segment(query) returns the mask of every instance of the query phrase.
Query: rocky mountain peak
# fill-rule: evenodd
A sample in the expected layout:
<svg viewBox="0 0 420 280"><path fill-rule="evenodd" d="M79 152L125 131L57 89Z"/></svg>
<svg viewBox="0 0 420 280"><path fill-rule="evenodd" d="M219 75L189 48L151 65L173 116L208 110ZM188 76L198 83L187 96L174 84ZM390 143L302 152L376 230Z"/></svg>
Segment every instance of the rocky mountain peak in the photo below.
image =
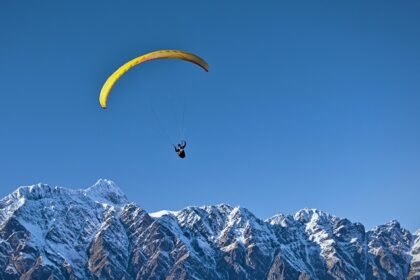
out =
<svg viewBox="0 0 420 280"><path fill-rule="evenodd" d="M311 223L320 223L330 221L335 219L335 217L325 212L316 209L312 209L304 208L295 213L293 217L297 221L304 224Z"/></svg>
<svg viewBox="0 0 420 280"><path fill-rule="evenodd" d="M106 203L120 205L128 203L128 199L121 189L113 181L106 179L99 179L95 184L85 190L84 189L84 193L89 196L96 201Z"/></svg>

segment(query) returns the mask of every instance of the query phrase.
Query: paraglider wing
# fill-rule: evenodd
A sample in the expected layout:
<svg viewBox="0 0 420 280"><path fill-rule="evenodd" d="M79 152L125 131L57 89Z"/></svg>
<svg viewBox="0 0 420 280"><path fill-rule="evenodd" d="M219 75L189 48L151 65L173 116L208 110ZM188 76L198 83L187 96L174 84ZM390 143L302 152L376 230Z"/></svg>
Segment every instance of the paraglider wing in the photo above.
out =
<svg viewBox="0 0 420 280"><path fill-rule="evenodd" d="M108 78L102 88L100 94L99 101L102 108L106 108L107 99L112 88L118 79L130 69L135 66L141 63L149 60L169 58L175 58L180 59L194 63L202 68L206 71L208 71L208 65L206 61L194 54L178 50L159 50L142 55L131 60L126 63L120 67L110 76Z"/></svg>

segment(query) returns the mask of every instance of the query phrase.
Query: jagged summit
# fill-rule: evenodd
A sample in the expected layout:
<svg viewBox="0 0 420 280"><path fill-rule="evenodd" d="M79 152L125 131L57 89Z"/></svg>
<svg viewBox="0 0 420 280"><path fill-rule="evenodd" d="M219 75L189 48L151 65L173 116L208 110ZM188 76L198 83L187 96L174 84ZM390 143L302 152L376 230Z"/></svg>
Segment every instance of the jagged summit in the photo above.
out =
<svg viewBox="0 0 420 280"><path fill-rule="evenodd" d="M0 201L0 279L170 279L354 279L420 279L420 238L418 233L414 235L405 229L395 220L368 231L359 223L352 222L315 209L303 209L292 215L277 214L264 222L246 208L224 204L197 207L192 206L176 211L161 211L150 214L133 203L129 203L121 189L113 181L101 179L88 189L74 190L40 184L21 187Z"/></svg>
<svg viewBox="0 0 420 280"><path fill-rule="evenodd" d="M325 212L315 209L304 208L295 213L294 216L293 216L295 220L303 223L307 223L314 219L318 220L322 219L331 220L329 219L333 219L337 218Z"/></svg>
<svg viewBox="0 0 420 280"><path fill-rule="evenodd" d="M101 178L93 185L87 188L86 191L87 192L101 191L104 192L116 192L122 194L124 193L122 191L116 183L111 180L107 179L103 179Z"/></svg>
<svg viewBox="0 0 420 280"><path fill-rule="evenodd" d="M107 202L111 204L125 204L129 201L123 192L113 181L106 179L99 179L95 184L85 189L70 189L56 186L52 186L42 183L26 186L22 186L7 196L0 200L0 206L5 203L15 202L18 200L37 200L45 198L50 198L74 195L81 195L88 196L94 200Z"/></svg>
<svg viewBox="0 0 420 280"><path fill-rule="evenodd" d="M83 191L88 195L92 197L92 198L105 203L116 204L124 204L128 203L128 199L121 189L113 181L106 179L99 179L95 184Z"/></svg>

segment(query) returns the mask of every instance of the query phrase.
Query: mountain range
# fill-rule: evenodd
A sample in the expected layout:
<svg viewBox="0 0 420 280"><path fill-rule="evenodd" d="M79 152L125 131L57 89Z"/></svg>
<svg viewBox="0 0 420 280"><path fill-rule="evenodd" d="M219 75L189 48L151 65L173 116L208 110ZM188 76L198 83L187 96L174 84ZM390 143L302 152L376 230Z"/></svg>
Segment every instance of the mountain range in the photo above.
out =
<svg viewBox="0 0 420 280"><path fill-rule="evenodd" d="M87 279L174 279L301 279L413 279L420 279L420 231L413 233L405 229L395 220L368 230L360 223L337 217L315 209L303 209L292 215L277 214L266 220L261 220L245 208L221 204L212 206L188 207L179 211L163 211L148 213L138 205L130 202L118 186L110 180L102 179L87 189L75 190L41 184L20 187L0 201L0 279Z"/></svg>

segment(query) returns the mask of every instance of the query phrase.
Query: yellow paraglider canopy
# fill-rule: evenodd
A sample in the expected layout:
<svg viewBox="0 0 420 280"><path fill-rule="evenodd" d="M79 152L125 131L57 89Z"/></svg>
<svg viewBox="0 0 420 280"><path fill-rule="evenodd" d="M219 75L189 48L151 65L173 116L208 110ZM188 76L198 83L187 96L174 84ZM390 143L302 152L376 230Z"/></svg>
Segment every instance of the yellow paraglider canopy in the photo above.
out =
<svg viewBox="0 0 420 280"><path fill-rule="evenodd" d="M175 58L180 59L194 63L202 68L207 72L209 67L205 60L201 58L196 55L184 51L176 50L160 50L148 53L135 58L129 61L117 69L112 75L108 77L102 88L100 93L99 100L101 107L105 109L106 105L107 99L112 88L118 79L130 69L135 66L139 64L149 60L169 58Z"/></svg>

